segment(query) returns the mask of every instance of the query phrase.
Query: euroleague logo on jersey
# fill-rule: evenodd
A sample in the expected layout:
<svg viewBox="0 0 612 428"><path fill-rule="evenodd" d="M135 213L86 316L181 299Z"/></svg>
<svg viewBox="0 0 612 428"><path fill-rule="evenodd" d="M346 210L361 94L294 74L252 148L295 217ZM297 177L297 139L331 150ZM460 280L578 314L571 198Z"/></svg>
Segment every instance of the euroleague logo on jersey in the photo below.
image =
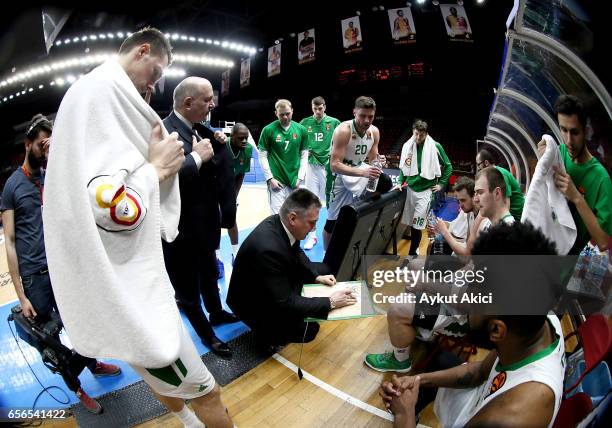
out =
<svg viewBox="0 0 612 428"><path fill-rule="evenodd" d="M141 195L134 188L127 186L121 182L121 177L105 175L94 177L88 184L88 190L94 203L92 205L97 226L104 230L112 232L117 232L133 230L137 228L143 221L147 211Z"/></svg>
<svg viewBox="0 0 612 428"><path fill-rule="evenodd" d="M507 375L505 371L501 372L497 375L495 377L491 383L489 394L492 394L496 392L502 388L506 381L507 377Z"/></svg>

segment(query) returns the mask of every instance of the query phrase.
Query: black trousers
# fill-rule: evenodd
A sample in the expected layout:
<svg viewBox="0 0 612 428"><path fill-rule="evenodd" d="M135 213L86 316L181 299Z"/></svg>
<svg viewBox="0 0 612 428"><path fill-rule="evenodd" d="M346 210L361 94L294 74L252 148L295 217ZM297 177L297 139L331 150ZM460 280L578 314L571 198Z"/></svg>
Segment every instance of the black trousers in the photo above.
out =
<svg viewBox="0 0 612 428"><path fill-rule="evenodd" d="M171 282L174 288L177 302L189 320L199 337L208 342L213 337L214 332L202 308L202 299L209 314L215 313L222 310L222 306L217 283L218 274L215 251L206 249L198 250L187 241L179 236L174 243L163 243L164 255L166 265Z"/></svg>
<svg viewBox="0 0 612 428"><path fill-rule="evenodd" d="M280 319L269 323L251 323L244 321L251 329L258 341L266 345L285 345L289 343L308 343L315 339L320 329L318 322L311 321L307 322L299 319L293 320Z"/></svg>

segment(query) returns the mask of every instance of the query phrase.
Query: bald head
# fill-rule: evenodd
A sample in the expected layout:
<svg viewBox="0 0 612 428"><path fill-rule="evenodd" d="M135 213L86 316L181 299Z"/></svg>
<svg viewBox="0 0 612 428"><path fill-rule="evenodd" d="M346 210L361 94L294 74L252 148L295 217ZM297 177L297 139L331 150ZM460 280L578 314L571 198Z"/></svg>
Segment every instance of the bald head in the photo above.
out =
<svg viewBox="0 0 612 428"><path fill-rule="evenodd" d="M238 122L233 126L231 133L231 143L235 151L242 150L245 148L248 143L249 131L246 125L242 123Z"/></svg>
<svg viewBox="0 0 612 428"><path fill-rule="evenodd" d="M240 122L236 122L232 128L232 134L235 134L236 132L247 131L248 133L248 129L246 125Z"/></svg>
<svg viewBox="0 0 612 428"><path fill-rule="evenodd" d="M186 78L178 84L173 93L173 108L188 120L194 123L200 122L205 119L208 114L215 106L213 99L214 97L212 85L207 79L199 77L191 76Z"/></svg>

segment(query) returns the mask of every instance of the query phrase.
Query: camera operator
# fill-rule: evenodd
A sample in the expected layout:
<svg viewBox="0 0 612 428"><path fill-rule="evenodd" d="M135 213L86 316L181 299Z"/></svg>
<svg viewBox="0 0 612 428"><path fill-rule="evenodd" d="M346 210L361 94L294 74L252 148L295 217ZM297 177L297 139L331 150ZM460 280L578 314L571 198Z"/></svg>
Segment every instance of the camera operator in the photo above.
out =
<svg viewBox="0 0 612 428"><path fill-rule="evenodd" d="M5 232L8 267L24 316L40 325L52 319L59 319L59 315L52 313L58 311L50 281L47 265L43 232L42 213L44 190L44 171L52 130L52 122L39 113L33 117L25 136L25 158L23 164L15 170L7 181L2 194L2 202L0 207ZM98 402L87 395L80 386L77 376L80 371L74 374L69 367L57 367L69 388L74 391L87 410L93 413L100 413L103 409ZM113 376L122 373L119 367L76 354L75 359L79 360L77 366L88 367L94 376ZM42 346L37 346L38 350L42 353ZM55 334L55 339L59 340L59 334Z"/></svg>

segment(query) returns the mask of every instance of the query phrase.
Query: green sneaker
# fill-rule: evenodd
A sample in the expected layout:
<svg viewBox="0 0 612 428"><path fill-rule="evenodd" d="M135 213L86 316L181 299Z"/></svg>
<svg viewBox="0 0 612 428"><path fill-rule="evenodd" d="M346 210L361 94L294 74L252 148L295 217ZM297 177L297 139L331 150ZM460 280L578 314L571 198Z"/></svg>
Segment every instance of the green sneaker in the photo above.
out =
<svg viewBox="0 0 612 428"><path fill-rule="evenodd" d="M393 351L390 352L381 354L367 354L365 358L365 364L376 371L383 372L392 372L405 373L411 370L411 358L401 362L395 358Z"/></svg>

